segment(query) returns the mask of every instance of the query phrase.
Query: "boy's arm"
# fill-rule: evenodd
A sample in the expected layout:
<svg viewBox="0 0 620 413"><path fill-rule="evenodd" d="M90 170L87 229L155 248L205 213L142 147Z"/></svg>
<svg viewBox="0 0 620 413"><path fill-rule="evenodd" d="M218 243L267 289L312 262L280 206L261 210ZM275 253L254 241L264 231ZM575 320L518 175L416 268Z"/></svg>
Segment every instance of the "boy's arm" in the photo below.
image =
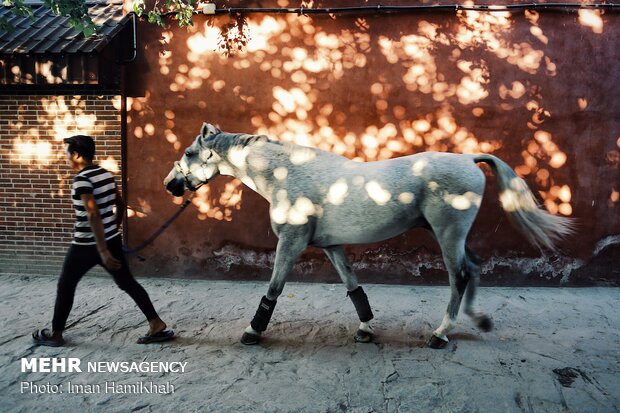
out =
<svg viewBox="0 0 620 413"><path fill-rule="evenodd" d="M87 212L88 220L96 242L97 248L103 264L107 269L116 270L121 268L121 262L112 256L107 246L107 241L106 243L104 228L99 209L97 206L94 196L91 194L82 194L80 196L85 208Z"/></svg>

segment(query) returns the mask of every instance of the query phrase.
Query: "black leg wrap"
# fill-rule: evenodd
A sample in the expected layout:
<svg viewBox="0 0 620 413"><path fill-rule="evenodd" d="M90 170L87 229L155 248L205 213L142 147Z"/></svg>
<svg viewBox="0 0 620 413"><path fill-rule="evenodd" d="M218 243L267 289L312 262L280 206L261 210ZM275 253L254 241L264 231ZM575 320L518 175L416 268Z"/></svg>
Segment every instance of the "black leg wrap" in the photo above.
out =
<svg viewBox="0 0 620 413"><path fill-rule="evenodd" d="M347 293L354 305L361 322L367 322L373 319L374 317L366 294L360 285L358 288L354 290Z"/></svg>
<svg viewBox="0 0 620 413"><path fill-rule="evenodd" d="M254 317L251 322L251 326L255 331L261 332L265 331L269 323L275 307L277 301L268 299L266 296L263 296L261 300L260 304Z"/></svg>

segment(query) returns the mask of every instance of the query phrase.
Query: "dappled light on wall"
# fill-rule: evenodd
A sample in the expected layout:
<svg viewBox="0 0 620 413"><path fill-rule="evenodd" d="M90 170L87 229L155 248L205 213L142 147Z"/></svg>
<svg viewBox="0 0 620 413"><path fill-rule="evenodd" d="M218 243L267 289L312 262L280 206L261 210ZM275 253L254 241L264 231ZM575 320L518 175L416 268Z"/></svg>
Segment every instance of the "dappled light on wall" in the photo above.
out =
<svg viewBox="0 0 620 413"><path fill-rule="evenodd" d="M192 199L192 203L198 211L198 219L203 220L210 219L214 219L222 221L231 221L234 211L240 209L243 186L239 180L234 179L225 184L223 191L217 193L210 186L206 185L199 188Z"/></svg>
<svg viewBox="0 0 620 413"><path fill-rule="evenodd" d="M97 120L97 116L93 112L87 113L85 112L86 103L82 100L76 97L55 96L48 99L43 97L42 103L46 109L46 113L41 116L41 120L52 122L52 126L57 140L60 141L66 137L76 134L90 134Z"/></svg>
<svg viewBox="0 0 620 413"><path fill-rule="evenodd" d="M572 207L570 203L572 197L571 188L567 185L563 185L561 186L555 185L550 187L549 192L539 191L544 200L544 204L548 211L554 214L560 214L568 216L572 215Z"/></svg>
<svg viewBox="0 0 620 413"><path fill-rule="evenodd" d="M83 97L77 96L43 96L37 104L42 108L33 116L30 108L26 105L21 106L18 110L17 116L9 121L9 128L18 136L12 139L12 148L8 154L12 162L24 164L30 168L44 169L55 163L64 162L63 139L78 134L94 135L96 141L99 134L105 133L107 126L98 121L98 117ZM113 156L103 156L97 160L116 172L119 170L118 164L120 160ZM115 110L120 106L120 98L117 97L108 102ZM65 178L59 176L60 182Z"/></svg>
<svg viewBox="0 0 620 413"><path fill-rule="evenodd" d="M148 103L151 96L150 92L146 91L144 98L127 98L127 107L131 110L131 114L127 114L127 120L129 135L132 139L148 139L156 136L156 131L155 124L151 121L146 121L144 120L155 113ZM169 113L165 111L164 115L166 119L166 125L165 133L174 125L173 121L169 117ZM174 145L176 141L172 140L168 141ZM138 126L131 126L136 122ZM180 148L180 144L175 145Z"/></svg>
<svg viewBox="0 0 620 413"><path fill-rule="evenodd" d="M11 159L12 162L21 163L37 168L45 168L57 160L57 154L52 145L49 141L41 141L34 139L25 139L18 137L13 139L13 149L10 153ZM31 136L37 136L36 130L31 130Z"/></svg>
<svg viewBox="0 0 620 413"><path fill-rule="evenodd" d="M130 218L135 217L140 218L144 218L148 216L152 211L151 202L141 197L137 197L137 205L128 206L127 211L127 216Z"/></svg>
<svg viewBox="0 0 620 413"><path fill-rule="evenodd" d="M488 51L512 65L529 74L535 74L544 63L548 75L555 75L555 64L548 58L543 59L544 51L536 49L534 45L526 42L514 43L507 41L504 34L512 28L512 15L508 12L483 13L474 11L462 11L457 14L462 24L453 40L462 50L473 47L483 47ZM539 14L535 11L526 11L525 15L532 25L530 32L539 40L541 44L546 45L548 41L542 30L538 25Z"/></svg>
<svg viewBox="0 0 620 413"><path fill-rule="evenodd" d="M512 27L511 14L508 12L500 12L484 13L476 11L458 11L457 15L461 24L456 33L454 40L461 45L472 46L476 44L484 44L488 45L489 50L494 51L502 48L502 42L498 34L508 30Z"/></svg>
<svg viewBox="0 0 620 413"><path fill-rule="evenodd" d="M47 213L50 208L57 208L51 203L65 199L70 194L72 173L68 163L63 140L71 136L80 134L93 136L97 147L95 162L116 173L120 171L120 117L117 112L121 105L120 96L79 96L75 95L55 96L48 95L36 96L31 95L17 96L5 95L2 99L7 116L0 121L0 133L3 137L2 175L15 182L11 188L12 196L8 208L21 208L14 215L29 222L32 218L30 209L18 207L25 202ZM66 203L62 203L58 210L60 214L66 213ZM54 217L55 227L65 224ZM26 230L37 234L36 227ZM46 232L42 237L47 238L50 234ZM72 213L70 202L68 211Z"/></svg>
<svg viewBox="0 0 620 413"><path fill-rule="evenodd" d="M578 17L580 24L591 29L594 33L599 34L603 33L604 24L602 18L602 11L598 10L584 9L578 10Z"/></svg>
<svg viewBox="0 0 620 413"><path fill-rule="evenodd" d="M111 172L117 175L120 171L119 162L114 157L108 156L109 157L102 158L100 157L97 162L99 165Z"/></svg>
<svg viewBox="0 0 620 413"><path fill-rule="evenodd" d="M220 16L193 26L183 41L187 51L180 56L182 48L168 47L159 56L159 70L169 90L182 96L189 92L200 93L195 106L205 113L200 120L219 121L211 117L222 111L221 102L228 102L232 111L246 116L237 123L246 126L242 129L233 124L221 126L227 131L266 135L273 139L326 150L359 162L378 161L424 151L471 153L494 153L506 146L507 138L501 131L482 131L476 127L476 119L487 119L498 111L526 114L522 127L526 134L509 138L520 142L521 164L512 164L519 175L536 183L545 206L554 214L573 215L573 201L563 170L568 162L567 152L552 133L545 123L554 117L536 80L537 76L556 77L558 68L552 57L544 54L549 42L537 11L525 11L521 23L528 25L527 35L515 42L510 34L515 28L515 17L509 12L481 12L460 10L452 21L417 17L408 33L390 35L375 26L383 23L372 16L358 18L343 25L332 25L338 16L323 20L306 15L289 14L281 16L250 15L244 17L240 32L230 25L237 17ZM148 95L129 114L130 123L137 116L150 119L134 123L134 136L139 139L160 135L179 154L194 136L181 135L175 111L168 109L161 113L165 127L153 122ZM194 202L201 218L230 219L241 204L242 182L235 180L226 183L228 198L202 187ZM504 79L489 62L499 60L509 65L518 76ZM248 42L221 54L221 44L240 34ZM599 13L579 15L581 24L592 28ZM351 79L369 74L373 77L352 89L344 89ZM161 42L171 44L182 36L165 30ZM588 96L583 96L573 103L581 110L588 108ZM451 199L458 208L475 201L466 197ZM348 94L348 99L335 102L329 98L331 90L338 95ZM404 90L409 92L411 101L399 99ZM332 195L337 200L339 186Z"/></svg>
<svg viewBox="0 0 620 413"><path fill-rule="evenodd" d="M552 178L554 169L561 169L566 163L568 158L566 153L560 150L558 146L553 142L553 138L550 132L539 130L533 134L534 139L529 141L522 153L524 164L517 166L515 170L520 176L533 176L540 189L539 193L543 199L544 205L548 211L554 214L560 214L569 216L573 214L573 209L570 203L572 198L571 189L567 184L557 184Z"/></svg>
<svg viewBox="0 0 620 413"><path fill-rule="evenodd" d="M609 196L609 200L608 202L610 207L611 207L619 203L620 203L620 192L616 187L612 188L611 192Z"/></svg>

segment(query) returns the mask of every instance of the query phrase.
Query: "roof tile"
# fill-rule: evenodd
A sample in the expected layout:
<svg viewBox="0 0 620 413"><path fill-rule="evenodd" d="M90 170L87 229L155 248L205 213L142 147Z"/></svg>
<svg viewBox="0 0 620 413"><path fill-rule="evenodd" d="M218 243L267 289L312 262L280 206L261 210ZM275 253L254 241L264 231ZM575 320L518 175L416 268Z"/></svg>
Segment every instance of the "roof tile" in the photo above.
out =
<svg viewBox="0 0 620 413"><path fill-rule="evenodd" d="M130 20L129 15L123 15L122 2L117 0L105 2L88 2L89 13L98 28L97 33L87 38L69 26L68 18L56 16L48 9L40 5L34 4L34 20L24 17L16 16L6 7L0 7L0 17L5 16L15 29L10 32L0 31L0 54L88 53L101 51L110 41Z"/></svg>

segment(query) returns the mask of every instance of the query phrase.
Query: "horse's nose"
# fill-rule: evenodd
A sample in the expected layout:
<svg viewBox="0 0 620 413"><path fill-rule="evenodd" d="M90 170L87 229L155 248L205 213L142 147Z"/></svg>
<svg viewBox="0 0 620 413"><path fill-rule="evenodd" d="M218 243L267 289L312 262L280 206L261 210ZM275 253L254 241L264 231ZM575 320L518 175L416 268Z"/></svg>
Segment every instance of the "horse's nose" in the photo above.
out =
<svg viewBox="0 0 620 413"><path fill-rule="evenodd" d="M171 180L166 184L166 188L169 193L175 196L182 196L185 191L185 187L183 179L178 179L176 178Z"/></svg>
<svg viewBox="0 0 620 413"><path fill-rule="evenodd" d="M184 182L183 178L177 173L175 169L173 169L164 180L164 185L169 193L175 196L180 196L185 192Z"/></svg>

